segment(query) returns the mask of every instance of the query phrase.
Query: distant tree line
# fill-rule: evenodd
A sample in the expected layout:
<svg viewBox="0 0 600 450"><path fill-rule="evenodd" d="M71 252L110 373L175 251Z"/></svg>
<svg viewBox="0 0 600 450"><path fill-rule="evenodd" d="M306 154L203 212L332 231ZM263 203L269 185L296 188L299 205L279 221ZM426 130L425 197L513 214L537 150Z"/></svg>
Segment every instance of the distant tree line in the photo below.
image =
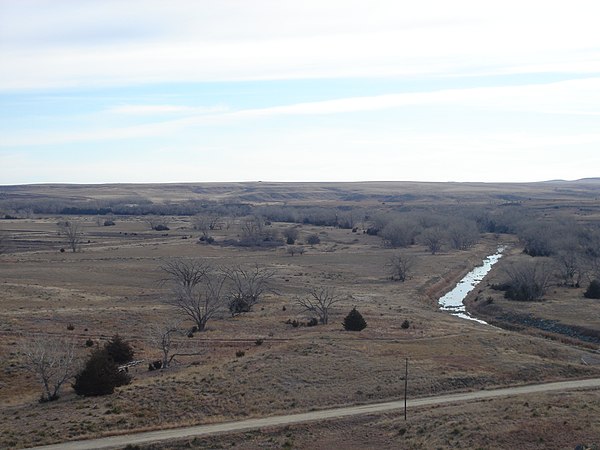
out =
<svg viewBox="0 0 600 450"><path fill-rule="evenodd" d="M159 215L187 216L205 212L215 212L221 215L242 216L250 214L252 210L252 205L241 203L220 203L208 201L191 200L175 203L155 203L143 197L133 197L114 200L81 201L75 200L44 198L38 199L0 200L0 210L3 216L27 217L32 214L77 215L107 215L111 214L132 216Z"/></svg>

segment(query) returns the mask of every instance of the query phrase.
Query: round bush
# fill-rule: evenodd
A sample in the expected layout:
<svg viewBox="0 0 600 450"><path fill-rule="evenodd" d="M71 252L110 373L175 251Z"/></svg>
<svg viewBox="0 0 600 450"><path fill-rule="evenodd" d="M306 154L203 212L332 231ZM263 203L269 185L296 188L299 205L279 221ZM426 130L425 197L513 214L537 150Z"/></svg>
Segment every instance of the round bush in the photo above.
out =
<svg viewBox="0 0 600 450"><path fill-rule="evenodd" d="M345 318L342 324L345 330L350 331L360 331L366 328L367 324L365 320L359 312L354 307Z"/></svg>
<svg viewBox="0 0 600 450"><path fill-rule="evenodd" d="M589 286L585 293L584 292L584 297L592 299L600 299L600 280L595 279L591 281Z"/></svg>
<svg viewBox="0 0 600 450"><path fill-rule="evenodd" d="M99 396L113 394L115 387L130 383L130 378L127 373L119 371L118 366L109 355L105 349L94 349L84 367L76 376L73 388L78 395L89 396Z"/></svg>
<svg viewBox="0 0 600 450"><path fill-rule="evenodd" d="M306 242L310 245L315 245L320 243L320 237L316 234L312 234L307 237Z"/></svg>

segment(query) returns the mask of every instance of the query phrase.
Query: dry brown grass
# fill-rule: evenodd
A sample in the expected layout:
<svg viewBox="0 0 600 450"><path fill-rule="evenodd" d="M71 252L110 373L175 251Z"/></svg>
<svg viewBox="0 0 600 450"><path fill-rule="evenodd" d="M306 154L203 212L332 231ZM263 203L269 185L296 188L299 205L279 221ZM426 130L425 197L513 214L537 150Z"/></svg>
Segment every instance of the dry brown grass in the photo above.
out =
<svg viewBox="0 0 600 450"><path fill-rule="evenodd" d="M310 233L319 233L322 243L307 249L306 255L290 257L284 249L254 250L196 244L199 233L191 229L190 218L170 218L168 235L150 230L141 218L117 219L115 227L99 227L92 218L85 219L86 242L81 253L59 253L54 218L13 220L0 225L28 244L30 251L0 255L1 310L0 315L0 447L19 447L125 431L177 426L400 398L403 392L401 377L405 357L410 359L410 391L413 396L531 382L600 375L600 367L581 364L581 357L589 352L581 347L479 325L436 311L435 298L498 245L497 237L487 236L471 250L446 252L433 256L417 245L407 250L419 259L412 277L405 283L388 282L383 267L393 250L382 248L380 238L345 230L307 226L300 227L300 242ZM156 360L160 353L148 343L148 324L178 313L159 301L168 292L159 285L161 260L172 257L204 257L218 264L246 263L270 267L276 271L275 288L250 314L230 319L227 314L208 323L207 332L180 340L180 352L198 352L202 355L179 358L169 371L147 372L145 363L132 369L133 384L120 388L114 395L100 398L79 398L67 387L59 401L38 405L39 385L23 369L17 345L32 334L73 335L83 356L87 337L101 343L117 332L132 342L140 359ZM569 406L583 426L579 431L573 421L562 430L573 439L584 439L586 411L596 411L583 395L572 393L560 399L563 409L548 407L557 397L541 396L528 404L512 399L417 411L407 426L395 415L298 426L282 432L254 433L215 439L215 443L241 442L260 448L276 448L289 440L299 448L327 448L333 442L364 447L394 448L394 443L406 443L407 448L444 448L473 441L473 447L493 448L491 437L502 443L512 433L531 446L543 429L555 430L557 416ZM307 320L294 303L294 297L319 284L334 286L346 299L335 309L330 325L294 328L284 323L289 319ZM562 307L557 294L556 301L518 306L549 317L564 312L565 320L576 322L588 316L586 310ZM342 332L340 322L354 304L364 314L369 326L361 333ZM215 232L216 240L232 237L239 231L235 228ZM400 328L406 318L412 323L409 329ZM259 337L265 341L260 347L254 343ZM246 353L236 358L237 349ZM282 229L289 224L273 224Z"/></svg>
<svg viewBox="0 0 600 450"><path fill-rule="evenodd" d="M375 448L380 449L510 449L537 450L541 448L556 449L572 449L579 444L591 446L600 442L600 425L596 419L600 413L599 394L586 392L569 392L557 394L540 394L467 403L409 410L406 422L401 412L326 421L204 438L188 439L176 442L140 446L144 450L199 448L287 449L295 448L328 449L334 448L355 449Z"/></svg>

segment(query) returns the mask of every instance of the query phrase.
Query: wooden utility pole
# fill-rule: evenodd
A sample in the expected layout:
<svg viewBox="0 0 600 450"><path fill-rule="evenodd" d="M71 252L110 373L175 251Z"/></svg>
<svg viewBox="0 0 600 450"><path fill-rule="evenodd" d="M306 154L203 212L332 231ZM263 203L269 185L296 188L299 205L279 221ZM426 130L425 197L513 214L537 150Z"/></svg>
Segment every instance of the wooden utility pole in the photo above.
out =
<svg viewBox="0 0 600 450"><path fill-rule="evenodd" d="M408 372L408 358L406 358L405 373L404 382L405 380L404 393L404 416L405 422L407 419L407 392Z"/></svg>

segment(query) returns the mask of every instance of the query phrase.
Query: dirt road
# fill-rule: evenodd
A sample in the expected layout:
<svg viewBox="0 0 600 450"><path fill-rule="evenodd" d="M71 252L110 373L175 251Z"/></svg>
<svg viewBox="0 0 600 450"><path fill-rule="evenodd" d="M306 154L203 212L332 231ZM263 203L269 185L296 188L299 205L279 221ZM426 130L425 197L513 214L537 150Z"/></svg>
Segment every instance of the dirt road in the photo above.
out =
<svg viewBox="0 0 600 450"><path fill-rule="evenodd" d="M135 433L81 441L69 442L34 448L40 450L86 450L116 448L123 447L129 444L142 444L161 441L166 441L213 434L224 433L294 424L304 422L341 418L350 416L379 413L404 408L404 401L392 401L383 403L338 408L262 418L223 423ZM600 389L600 378L594 379L558 382L523 386L444 395L408 400L407 407L412 408L439 404L486 399L497 397L521 395L540 392L557 391L572 389Z"/></svg>

